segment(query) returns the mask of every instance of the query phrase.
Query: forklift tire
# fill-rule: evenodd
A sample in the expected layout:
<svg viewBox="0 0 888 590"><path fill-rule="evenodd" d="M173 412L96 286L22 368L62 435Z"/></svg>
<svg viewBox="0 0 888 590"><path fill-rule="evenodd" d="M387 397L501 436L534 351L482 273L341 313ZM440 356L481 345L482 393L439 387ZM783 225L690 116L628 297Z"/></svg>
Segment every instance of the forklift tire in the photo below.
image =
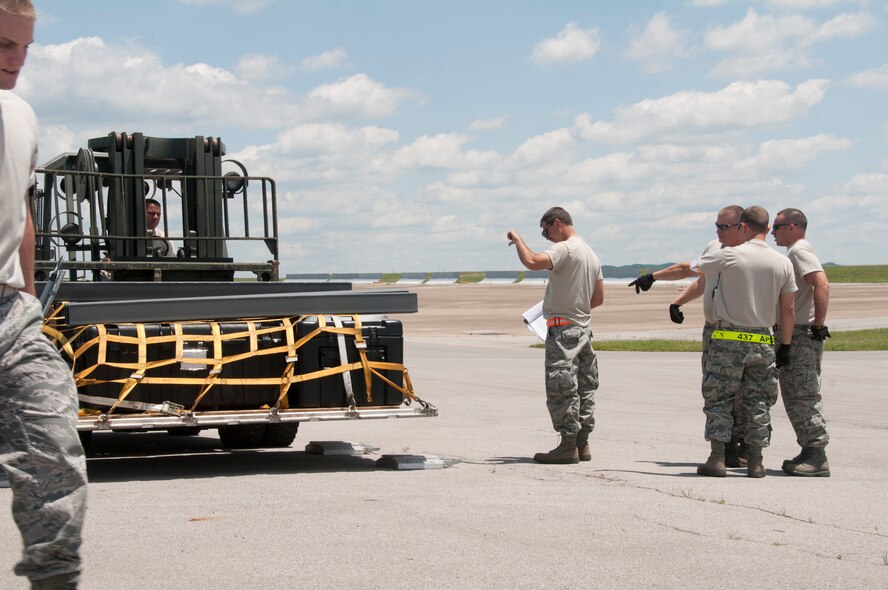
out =
<svg viewBox="0 0 888 590"><path fill-rule="evenodd" d="M218 428L220 440L223 446L227 448L238 449L253 448L263 446L264 437L266 430L266 424L248 424L244 425L226 426Z"/></svg>
<svg viewBox="0 0 888 590"><path fill-rule="evenodd" d="M283 423L267 424L263 442L264 446L281 448L288 447L292 444L296 436L300 422L293 422L291 423Z"/></svg>

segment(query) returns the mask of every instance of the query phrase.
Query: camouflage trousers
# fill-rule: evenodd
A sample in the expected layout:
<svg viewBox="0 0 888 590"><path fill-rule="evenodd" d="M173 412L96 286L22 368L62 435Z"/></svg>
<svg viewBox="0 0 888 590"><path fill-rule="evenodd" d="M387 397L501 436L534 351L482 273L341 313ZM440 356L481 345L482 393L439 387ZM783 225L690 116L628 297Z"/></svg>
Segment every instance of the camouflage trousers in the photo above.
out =
<svg viewBox="0 0 888 590"><path fill-rule="evenodd" d="M547 405L554 429L564 435L574 436L580 432L589 433L594 429L594 395L599 385L599 375L597 359L592 346L592 328L573 325L562 326L550 327L547 335L545 351L545 378L547 397Z"/></svg>
<svg viewBox="0 0 888 590"><path fill-rule="evenodd" d="M809 329L808 325L796 325L793 332L790 364L780 369L779 374L780 391L786 411L795 432L798 444L802 447L825 447L829 441L823 410L822 398L820 392L823 343L808 336Z"/></svg>
<svg viewBox="0 0 888 590"><path fill-rule="evenodd" d="M769 445L770 433L770 408L777 400L777 371L775 365L775 349L774 345L714 339L710 341L704 363L704 374L702 390L704 401L704 412L706 416L705 435L706 440L728 442L731 438L734 422L732 410L737 396L741 396L748 417L744 439L749 445L765 447ZM730 329L767 334L769 330L741 328Z"/></svg>
<svg viewBox="0 0 888 590"><path fill-rule="evenodd" d="M744 440L748 418L747 412L743 402L743 392L739 391L733 401L732 416L733 414L733 424L731 440L737 441ZM706 373L706 360L712 333L714 329L713 325L707 322L704 326L702 334L702 353L701 362L704 378Z"/></svg>
<svg viewBox="0 0 888 590"><path fill-rule="evenodd" d="M76 430L77 394L70 369L42 332L43 319L38 300L30 295L17 292L0 300L0 466L7 473L12 491L12 513L23 539L23 557L15 567L15 573L35 580L80 570L81 531L86 507L87 483L84 453Z"/></svg>

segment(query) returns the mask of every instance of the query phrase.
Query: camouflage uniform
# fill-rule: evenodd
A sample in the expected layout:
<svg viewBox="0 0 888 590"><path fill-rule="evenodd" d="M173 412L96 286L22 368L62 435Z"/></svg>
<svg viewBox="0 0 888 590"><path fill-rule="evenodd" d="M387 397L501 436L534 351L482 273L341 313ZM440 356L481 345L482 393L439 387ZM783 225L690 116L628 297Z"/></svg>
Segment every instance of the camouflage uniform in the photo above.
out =
<svg viewBox="0 0 888 590"><path fill-rule="evenodd" d="M69 368L42 332L42 316L38 301L32 296L4 287L5 295L0 302L0 465L7 472L13 493L13 515L24 541L23 559L15 566L15 573L35 580L79 571L81 534L86 504L87 483L84 453L76 430L77 394Z"/></svg>
<svg viewBox="0 0 888 590"><path fill-rule="evenodd" d="M743 407L748 415L744 440L749 445L765 447L769 445L770 433L770 408L777 400L777 377L774 369L775 349L773 345L725 340L711 340L704 356L704 375L702 391L704 399L704 412L706 416L705 433L706 441L730 441L734 424L732 409L738 396L742 391ZM769 335L769 329L740 327L722 325L723 329Z"/></svg>
<svg viewBox="0 0 888 590"><path fill-rule="evenodd" d="M736 441L744 441L748 416L746 409L743 402L743 393L741 389L733 400L733 423L731 440ZM703 329L702 336L702 351L701 362L704 379L706 375L706 365L711 337L714 327L714 323L706 322Z"/></svg>
<svg viewBox="0 0 888 590"><path fill-rule="evenodd" d="M563 435L575 436L580 432L591 433L594 428L594 395L599 385L599 375L597 359L592 346L592 328L573 325L549 327L546 341L545 362L547 403L554 429Z"/></svg>
<svg viewBox="0 0 888 590"><path fill-rule="evenodd" d="M829 440L825 424L820 386L822 356L824 347L823 342L810 337L808 325L795 325L792 340L792 362L787 366L780 369L779 374L780 389L786 411L797 437L798 444L802 447L825 447Z"/></svg>

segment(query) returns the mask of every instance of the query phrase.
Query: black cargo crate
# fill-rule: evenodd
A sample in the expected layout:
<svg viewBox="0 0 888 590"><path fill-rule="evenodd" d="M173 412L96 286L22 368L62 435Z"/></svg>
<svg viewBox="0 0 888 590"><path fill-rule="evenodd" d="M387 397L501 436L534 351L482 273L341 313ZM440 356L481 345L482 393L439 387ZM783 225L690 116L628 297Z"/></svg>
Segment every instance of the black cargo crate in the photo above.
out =
<svg viewBox="0 0 888 590"><path fill-rule="evenodd" d="M361 316L362 336L366 345L366 352L368 360L403 364L403 332L401 322L379 315ZM293 395L291 387L290 403L291 407L344 407L348 406L343 374L336 374L295 384L297 394ZM342 365L336 333L321 333L300 348L298 352L297 373L304 374ZM371 384L372 401L368 400L362 369L350 371L352 388L357 406L399 406L403 400L403 393L373 374ZM308 317L297 325L297 338L301 338L318 328L317 317ZM348 363L361 361L353 336L344 336ZM399 386L403 386L403 373L398 370L381 370L381 374ZM354 329L354 321L349 317L342 320L343 327ZM325 320L326 326L333 326L332 322L328 316Z"/></svg>
<svg viewBox="0 0 888 590"><path fill-rule="evenodd" d="M229 385L215 384L197 406L198 411L257 409L267 404L272 407L280 395L279 385ZM282 352L266 355L253 355L242 360L224 364L219 377L231 379L280 377L286 368L286 354ZM125 397L127 401L158 404L168 401L191 408L202 387L198 385L179 385L142 382ZM207 378L213 364L206 365L174 363L150 369L146 373L147 377L184 378ZM205 335L208 339L197 342L185 342L185 349L205 349L207 359L213 359L214 342L210 323L187 323L182 325L183 335ZM106 345L106 362L133 363L138 362L138 345L108 341ZM116 399L123 386L119 383L100 383L80 386L79 393L89 396ZM175 341L147 344L147 362L175 358ZM134 373L133 369L101 365L86 378L100 380L125 379ZM231 356L250 350L249 336L240 337L222 342L222 357ZM260 350L285 346L286 338L282 329L269 334L257 335L257 346ZM146 337L174 335L173 324L160 323L156 324L144 324ZM74 372L79 372L97 363L98 346L93 346L75 363ZM107 334L138 338L136 325L105 325ZM219 323L221 334L248 333L248 327L245 322ZM75 349L98 335L96 326L89 326L74 344ZM253 322L257 330L282 326L279 322ZM110 404L97 404L81 401L81 407L106 410ZM124 413L131 410L120 406L115 412Z"/></svg>

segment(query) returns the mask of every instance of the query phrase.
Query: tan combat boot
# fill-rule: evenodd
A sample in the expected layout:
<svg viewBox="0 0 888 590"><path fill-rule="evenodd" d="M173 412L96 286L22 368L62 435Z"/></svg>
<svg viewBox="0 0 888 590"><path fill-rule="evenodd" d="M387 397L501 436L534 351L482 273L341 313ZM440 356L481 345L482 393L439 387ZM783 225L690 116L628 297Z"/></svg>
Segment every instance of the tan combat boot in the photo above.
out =
<svg viewBox="0 0 888 590"><path fill-rule="evenodd" d="M580 432L577 436L577 448L579 461L591 461L591 451L588 442L589 432Z"/></svg>
<svg viewBox="0 0 888 590"><path fill-rule="evenodd" d="M577 447L577 436L566 435L562 434L559 446L547 453L538 453L534 455L534 461L546 464L574 464L579 462L579 457Z"/></svg>
<svg viewBox="0 0 888 590"><path fill-rule="evenodd" d="M830 477L830 471L829 464L823 447L803 447L804 459L798 463L791 463L785 471L789 474L796 476L821 477Z"/></svg>
<svg viewBox="0 0 888 590"><path fill-rule="evenodd" d="M744 466L746 465L746 460L745 456L741 458L739 453L742 443L738 443L736 440L732 440L725 444L725 466L733 468Z"/></svg>
<svg viewBox="0 0 888 590"><path fill-rule="evenodd" d="M763 465L762 447L758 446L750 445L748 446L747 469L747 477L754 478L762 478L766 476L766 471Z"/></svg>
<svg viewBox="0 0 888 590"><path fill-rule="evenodd" d="M784 460L782 467L783 471L788 474L792 474L792 469L798 464L804 462L807 456L807 448L802 448L798 455L792 459Z"/></svg>
<svg viewBox="0 0 888 590"><path fill-rule="evenodd" d="M700 475L714 477L726 477L725 454L725 443L721 441L710 441L711 448L711 452L706 463L697 467L697 474Z"/></svg>

